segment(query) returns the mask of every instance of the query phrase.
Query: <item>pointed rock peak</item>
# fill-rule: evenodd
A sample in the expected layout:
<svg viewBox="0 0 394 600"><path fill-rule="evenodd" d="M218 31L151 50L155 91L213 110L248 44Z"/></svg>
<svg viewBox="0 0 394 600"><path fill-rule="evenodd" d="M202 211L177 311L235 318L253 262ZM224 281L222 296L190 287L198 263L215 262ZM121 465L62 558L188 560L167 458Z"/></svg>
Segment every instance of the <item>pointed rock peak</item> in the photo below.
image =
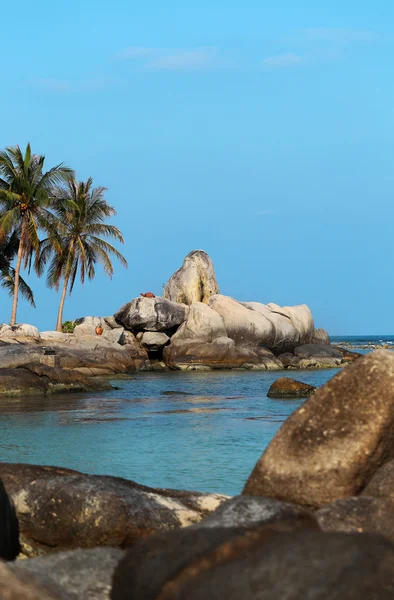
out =
<svg viewBox="0 0 394 600"><path fill-rule="evenodd" d="M172 301L189 305L195 302L200 302L207 303L211 296L219 293L219 289L212 261L208 254L202 250L194 250L185 257L182 267L179 268L169 280L164 291L164 297Z"/></svg>

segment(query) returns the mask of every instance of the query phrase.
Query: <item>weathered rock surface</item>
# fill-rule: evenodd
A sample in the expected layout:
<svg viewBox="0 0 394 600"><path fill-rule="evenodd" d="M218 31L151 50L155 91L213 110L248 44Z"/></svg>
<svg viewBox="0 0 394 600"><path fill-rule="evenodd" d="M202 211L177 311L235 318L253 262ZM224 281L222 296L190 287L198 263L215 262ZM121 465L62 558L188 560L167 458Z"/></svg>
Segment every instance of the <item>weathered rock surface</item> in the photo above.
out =
<svg viewBox="0 0 394 600"><path fill-rule="evenodd" d="M61 589L75 600L109 600L112 586L112 579L113 573L125 552L117 548L96 548L91 549L60 552L45 556L17 562L11 566L11 571L17 576L22 576L27 579L31 576L37 581L44 585L57 589Z"/></svg>
<svg viewBox="0 0 394 600"><path fill-rule="evenodd" d="M205 599L227 598L249 598L248 591L254 587L249 580L241 589L235 582L229 590L220 576L220 571L231 565L231 569L239 578L247 572L250 578L250 570L241 562L244 557L251 559L258 552L259 559L264 552L259 552L259 548L265 548L271 539L283 535L287 538L286 533L307 530L312 531L317 528L315 521L300 518L281 521L270 525L260 524L253 527L223 528L190 528L168 534L160 534L143 541L127 552L115 570L112 593L112 600L140 599L151 600L162 598L167 600L178 598L188 598L192 588L199 589L201 580L211 573L216 574L216 580L205 592ZM285 596L269 596L269 598L280 598Z"/></svg>
<svg viewBox="0 0 394 600"><path fill-rule="evenodd" d="M189 253L184 260L182 267L173 274L166 286L164 292L164 298L182 304L190 305L194 302L198 302L207 303L211 296L219 293L219 289L216 278L212 261L208 254L201 250L196 250Z"/></svg>
<svg viewBox="0 0 394 600"><path fill-rule="evenodd" d="M241 303L229 297L221 295L213 295L209 301L209 306L221 316L228 336L235 341L237 345L263 345L278 353L292 350L301 343L307 341L314 331L312 316L309 309L304 305L297 307L285 307L281 309L275 305L265 305L257 302Z"/></svg>
<svg viewBox="0 0 394 600"><path fill-rule="evenodd" d="M375 473L362 491L362 495L378 498L384 498L391 499L394 503L394 460L390 460L381 466Z"/></svg>
<svg viewBox="0 0 394 600"><path fill-rule="evenodd" d="M333 346L334 349L339 352L342 356L342 358L345 363L348 363L355 362L353 361L364 356L364 354L348 350L339 346Z"/></svg>
<svg viewBox="0 0 394 600"><path fill-rule="evenodd" d="M153 298L139 297L124 305L115 313L114 318L119 322L127 329L134 331L163 331L170 330L178 326L188 318L189 307L183 304L178 304L164 298L158 297Z"/></svg>
<svg viewBox="0 0 394 600"><path fill-rule="evenodd" d="M379 499L366 496L360 496L336 501L319 509L315 514L322 531L337 531L361 533L365 532L372 533L379 533L394 541L394 503L390 498Z"/></svg>
<svg viewBox="0 0 394 600"><path fill-rule="evenodd" d="M0 324L0 338L28 337L40 339L40 335L39 330L34 326L27 324L20 324L12 326L5 324Z"/></svg>
<svg viewBox="0 0 394 600"><path fill-rule="evenodd" d="M316 389L316 387L290 378L284 377L276 380L270 387L267 393L268 397L275 398L304 398L312 394Z"/></svg>
<svg viewBox="0 0 394 600"><path fill-rule="evenodd" d="M284 520L290 521L292 520L305 519L317 522L314 514L303 507L293 504L282 502L278 500L269 498L248 496L236 496L226 501L215 511L209 516L205 518L192 528L224 528L253 527L264 523L269 524Z"/></svg>
<svg viewBox="0 0 394 600"><path fill-rule="evenodd" d="M156 532L174 530L197 522L217 508L227 497L220 495L149 488L121 478L89 475L66 469L31 465L0 463L0 477L14 502L19 522L22 551L27 557L76 548L91 548L99 546L108 546L125 548Z"/></svg>
<svg viewBox="0 0 394 600"><path fill-rule="evenodd" d="M23 571L15 572L10 565L0 562L0 600L74 600L74 596L70 596L67 592L60 587L49 581L44 583L40 579L35 577L32 573Z"/></svg>
<svg viewBox="0 0 394 600"><path fill-rule="evenodd" d="M112 386L106 382L91 379L79 372L74 370L47 366L39 363L26 363L24 366L12 369L6 369L0 368L0 396L13 397L32 395L46 395L60 393L98 391L102 391L112 389Z"/></svg>
<svg viewBox="0 0 394 600"><path fill-rule="evenodd" d="M143 347L150 351L158 351L164 347L170 340L169 336L162 332L142 332L137 335L137 339Z"/></svg>
<svg viewBox="0 0 394 600"><path fill-rule="evenodd" d="M19 527L13 503L6 491L2 481L0 478L0 559L10 561L14 560L18 555L20 551L19 538Z"/></svg>
<svg viewBox="0 0 394 600"><path fill-rule="evenodd" d="M330 337L328 333L328 332L323 329L319 328L320 329L315 329L314 332L313 336L310 340L309 343L314 344L320 344L329 345L331 344Z"/></svg>
<svg viewBox="0 0 394 600"><path fill-rule="evenodd" d="M256 465L245 487L244 494L272 497L299 504L317 506L343 498L355 496L363 489L382 463L390 459L394 453L394 355L387 351L376 351L360 359L348 366L317 391L286 420Z"/></svg>
<svg viewBox="0 0 394 600"><path fill-rule="evenodd" d="M48 341L46 340L52 341L54 340L58 342L67 342L72 338L72 334L70 333L66 333L55 331L49 330L51 331L46 331L40 332L40 337L42 341Z"/></svg>
<svg viewBox="0 0 394 600"><path fill-rule="evenodd" d="M135 338L129 339L127 345L123 346L109 342L100 336L88 336L77 339L72 335L65 342L53 340L46 342L35 341L34 343L22 342L9 343L0 341L0 368L14 368L26 365L30 363L37 363L52 364L61 368L77 370L87 375L121 373L133 372L145 368L150 364L146 351L136 342Z"/></svg>

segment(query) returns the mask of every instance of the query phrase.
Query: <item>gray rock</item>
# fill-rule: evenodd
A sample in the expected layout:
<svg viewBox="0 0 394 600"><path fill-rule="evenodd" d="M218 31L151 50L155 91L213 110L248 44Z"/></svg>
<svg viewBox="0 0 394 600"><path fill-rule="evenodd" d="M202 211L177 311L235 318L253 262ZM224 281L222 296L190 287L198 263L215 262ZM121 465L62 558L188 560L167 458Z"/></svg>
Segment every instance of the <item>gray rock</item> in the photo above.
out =
<svg viewBox="0 0 394 600"><path fill-rule="evenodd" d="M150 351L157 351L163 348L171 339L164 333L160 332L144 332L137 336L138 341L140 342L142 346Z"/></svg>
<svg viewBox="0 0 394 600"><path fill-rule="evenodd" d="M40 579L35 577L32 573L24 571L15 572L10 565L0 562L0 600L73 600L73 596L68 595L65 591L48 580L44 583Z"/></svg>
<svg viewBox="0 0 394 600"><path fill-rule="evenodd" d="M211 296L219 293L219 289L216 278L212 261L207 253L201 250L196 250L189 253L184 260L182 267L171 277L166 286L164 292L164 297L174 302L190 305L194 302L200 302L207 303Z"/></svg>
<svg viewBox="0 0 394 600"><path fill-rule="evenodd" d="M56 331L45 331L40 333L41 340L45 341L48 340L52 341L53 340L63 342L69 341L73 334L60 332Z"/></svg>
<svg viewBox="0 0 394 600"><path fill-rule="evenodd" d="M385 498L390 499L394 502L394 460L390 460L381 466L375 473L362 491L362 495L364 495L381 499Z"/></svg>
<svg viewBox="0 0 394 600"><path fill-rule="evenodd" d="M112 329L107 323L103 317L88 316L81 318L75 320L76 325L73 333L75 337L96 336L96 327L100 327L104 330L103 333Z"/></svg>
<svg viewBox="0 0 394 600"><path fill-rule="evenodd" d="M223 495L149 488L128 480L114 477L88 475L67 469L19 464L0 463L0 476L8 493L13 499L19 522L22 551L26 556L34 556L78 548L92 548L100 546L125 547L133 545L136 541L159 531L169 531L196 523L216 509L227 497Z"/></svg>
<svg viewBox="0 0 394 600"><path fill-rule="evenodd" d="M123 325L127 329L135 331L166 331L178 326L188 318L189 307L185 305L176 303L160 297L151 298L139 297L121 307L114 315L115 319Z"/></svg>
<svg viewBox="0 0 394 600"><path fill-rule="evenodd" d="M244 494L273 497L298 504L316 506L330 503L338 499L355 496L363 489L382 463L393 455L394 421L394 355L388 351L380 350L361 358L349 365L319 389L288 418L262 455L246 484Z"/></svg>
<svg viewBox="0 0 394 600"><path fill-rule="evenodd" d="M18 562L11 566L11 570L17 575L33 576L36 580L45 585L51 584L53 588L61 588L72 598L76 600L109 600L112 584L112 578L114 570L125 552L117 548L95 548L91 549L62 552Z"/></svg>
<svg viewBox="0 0 394 600"><path fill-rule="evenodd" d="M324 358L328 357L331 358L336 358L342 361L342 354L337 350L331 346L323 344L305 344L295 348L293 352L295 356L303 358L311 358L309 357Z"/></svg>
<svg viewBox="0 0 394 600"><path fill-rule="evenodd" d="M104 317L104 319L105 323L112 329L123 328L121 324L117 322L113 316L111 315L112 316Z"/></svg>
<svg viewBox="0 0 394 600"><path fill-rule="evenodd" d="M366 532L371 533L379 533L394 541L394 502L389 498L374 498L366 496L359 496L336 501L319 509L315 514L318 522L323 531L337 531L362 533Z"/></svg>
<svg viewBox="0 0 394 600"><path fill-rule="evenodd" d="M223 503L217 510L192 528L224 528L251 527L260 524L266 523L266 524L284 520L299 519L309 518L316 522L313 513L300 506L269 498L246 496L236 496Z"/></svg>

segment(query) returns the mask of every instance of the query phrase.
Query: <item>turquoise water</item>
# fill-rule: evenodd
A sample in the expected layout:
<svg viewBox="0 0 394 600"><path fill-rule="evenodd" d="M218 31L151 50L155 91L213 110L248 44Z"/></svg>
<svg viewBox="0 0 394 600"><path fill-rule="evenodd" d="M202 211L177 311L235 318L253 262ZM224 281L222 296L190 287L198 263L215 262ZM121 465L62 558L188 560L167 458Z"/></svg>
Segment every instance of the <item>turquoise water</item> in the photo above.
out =
<svg viewBox="0 0 394 600"><path fill-rule="evenodd" d="M0 460L4 462L21 462L68 467L90 473L121 476L154 487L165 487L223 493L233 495L239 493L259 457L285 419L301 404L302 400L275 400L267 398L266 394L272 382L286 373L272 372L219 371L195 373L141 373L130 379L113 382L121 389L89 396L72 395L49 398L29 398L22 400L0 400ZM286 374L319 387L338 371L337 370L301 371Z"/></svg>

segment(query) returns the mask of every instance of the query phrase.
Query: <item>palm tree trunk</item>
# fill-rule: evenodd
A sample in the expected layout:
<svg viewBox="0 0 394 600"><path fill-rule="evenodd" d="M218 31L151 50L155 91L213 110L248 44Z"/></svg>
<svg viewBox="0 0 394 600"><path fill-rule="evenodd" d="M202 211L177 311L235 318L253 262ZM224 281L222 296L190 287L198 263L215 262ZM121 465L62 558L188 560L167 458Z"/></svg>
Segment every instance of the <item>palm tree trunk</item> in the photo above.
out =
<svg viewBox="0 0 394 600"><path fill-rule="evenodd" d="M15 266L14 291L10 324L12 326L16 324L17 311L18 301L19 285L20 277L20 270L23 256L24 252L24 246L26 226L26 221L24 216L22 220L21 232L16 264Z"/></svg>
<svg viewBox="0 0 394 600"><path fill-rule="evenodd" d="M68 285L69 277L70 276L66 276L64 280L64 284L61 297L57 318L56 331L61 332L62 330L62 324L63 312L66 294Z"/></svg>

